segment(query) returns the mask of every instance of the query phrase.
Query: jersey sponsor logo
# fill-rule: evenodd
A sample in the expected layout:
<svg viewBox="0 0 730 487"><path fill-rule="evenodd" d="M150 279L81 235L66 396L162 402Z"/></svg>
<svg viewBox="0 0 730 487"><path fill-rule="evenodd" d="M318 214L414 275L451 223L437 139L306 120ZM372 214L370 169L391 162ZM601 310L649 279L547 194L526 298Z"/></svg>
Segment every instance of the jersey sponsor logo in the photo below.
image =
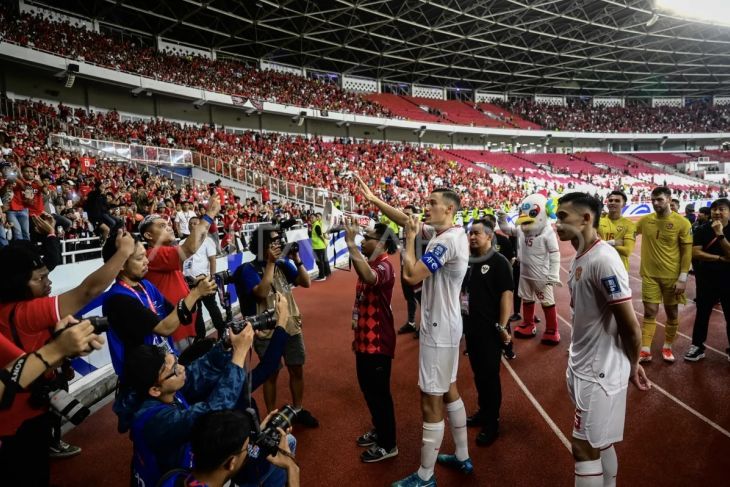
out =
<svg viewBox="0 0 730 487"><path fill-rule="evenodd" d="M615 275L600 279L603 285L609 295L617 294L621 292L621 288L617 278Z"/></svg>
<svg viewBox="0 0 730 487"><path fill-rule="evenodd" d="M490 266L485 264L481 266L481 272L482 274L486 274L489 271L490 267Z"/></svg>
<svg viewBox="0 0 730 487"><path fill-rule="evenodd" d="M583 268L581 267L577 267L574 274L575 278L576 281L580 280L582 274Z"/></svg>
<svg viewBox="0 0 730 487"><path fill-rule="evenodd" d="M435 257L440 258L446 253L447 249L444 245L440 244L437 244L433 249L431 252Z"/></svg>
<svg viewBox="0 0 730 487"><path fill-rule="evenodd" d="M673 223L667 223L666 225L666 229L669 230L670 230L674 227Z"/></svg>

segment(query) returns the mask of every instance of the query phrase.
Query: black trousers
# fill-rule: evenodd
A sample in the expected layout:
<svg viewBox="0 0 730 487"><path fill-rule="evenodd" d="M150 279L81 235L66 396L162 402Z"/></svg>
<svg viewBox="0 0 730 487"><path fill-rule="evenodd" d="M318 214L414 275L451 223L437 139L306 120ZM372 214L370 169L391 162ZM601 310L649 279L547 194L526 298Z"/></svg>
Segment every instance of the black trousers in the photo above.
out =
<svg viewBox="0 0 730 487"><path fill-rule="evenodd" d="M704 343L707 338L709 322L714 305L719 301L722 306L723 312L726 322L726 332L730 343L730 288L718 284L705 278L700 275L696 275L696 314L693 327L692 340L693 345L704 348Z"/></svg>
<svg viewBox="0 0 730 487"><path fill-rule="evenodd" d="M209 312L213 325L220 335L225 326L224 320L216 299L217 294L213 293L200 299L202 303ZM198 335L198 330L202 323L203 331L205 328L202 310L202 307L199 307L196 326L196 335ZM202 336L206 336L204 332Z"/></svg>
<svg viewBox="0 0 730 487"><path fill-rule="evenodd" d="M379 446L389 451L396 446L396 431L394 409L390 386L392 358L381 354L356 353L356 366L358 382L365 399L372 418L372 423L377 433Z"/></svg>
<svg viewBox="0 0 730 487"><path fill-rule="evenodd" d="M475 385L477 390L480 417L483 428L496 428L500 415L501 399L500 364L502 353L496 333L492 336L483 332L477 333L466 333L466 343L470 363L474 376Z"/></svg>
<svg viewBox="0 0 730 487"><path fill-rule="evenodd" d="M515 287L513 295L513 313L518 315L521 311L521 306L522 300L519 295L517 287L518 287L520 276L520 266L519 262L515 262L513 266L513 282Z"/></svg>
<svg viewBox="0 0 730 487"><path fill-rule="evenodd" d="M318 278L328 277L331 273L329 263L326 254L326 249L315 249L314 251L316 258L316 264L318 268Z"/></svg>
<svg viewBox="0 0 730 487"><path fill-rule="evenodd" d="M417 306L420 302L421 298L421 293L419 290L418 292L414 291L414 287L408 284L401 278L400 280L402 289L407 305L407 309L408 317L407 319L408 323L415 323L415 315ZM401 274L402 277L402 271Z"/></svg>
<svg viewBox="0 0 730 487"><path fill-rule="evenodd" d="M51 413L47 412L24 422L19 428L14 436L0 438L0 473L3 485L31 487L47 487L50 482L49 451L51 439ZM25 468L30 464L33 468Z"/></svg>

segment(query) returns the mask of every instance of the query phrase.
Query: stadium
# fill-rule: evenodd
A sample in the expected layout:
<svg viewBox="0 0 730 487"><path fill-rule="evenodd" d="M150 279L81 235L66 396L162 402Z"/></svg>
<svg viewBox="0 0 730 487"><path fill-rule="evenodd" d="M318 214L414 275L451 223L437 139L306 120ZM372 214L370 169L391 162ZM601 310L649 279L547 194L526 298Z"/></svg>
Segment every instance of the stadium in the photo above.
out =
<svg viewBox="0 0 730 487"><path fill-rule="evenodd" d="M263 418L272 407L294 404L296 448L287 464L297 483L230 483L234 485L437 485L548 485L723 484L722 458L730 453L730 345L729 224L730 202L730 7L720 0L492 0L363 1L261 0L158 1L2 0L0 4L0 223L0 267L5 271L0 293L0 367L5 368L0 416L0 467L21 485L145 485L134 466L137 451L119 413L131 349L115 348L115 342L167 343L175 361L166 379L178 380L178 357L214 354L232 316L259 314L263 301L284 294L299 323L287 338L299 337L301 357L268 362L255 337L243 369L270 370L247 402ZM523 261L523 279L510 271L509 293L525 298L509 310L515 358L497 352L498 428L486 443L454 413L448 391L441 416L442 452L456 457L425 466L429 420L422 378L424 331L396 334L404 323L417 329L435 293L423 274L425 299L414 316L414 268L444 272L442 255L424 242L412 264L407 256L410 220L398 220L410 205L428 226L448 197L432 197L444 188L458 200L443 229L460 229L460 239L491 217L497 222L487 234L522 244L509 263ZM577 191L604 205L593 217L601 246L614 247L627 269L600 281L616 303L629 304L638 339L631 376L640 362L652 387L641 391L624 376L625 424L614 446L620 467L612 479L603 458L579 459L574 439L604 447L577 435L581 410L566 388L566 368L573 367L571 344L587 317L573 312L584 252L560 232L574 204L559 199ZM386 304L395 348L387 367L398 442L370 461L362 439L378 420L361 377L358 323L376 312L358 303L368 288L356 260L384 239L382 221L399 238L399 253L384 257L398 279ZM46 360L67 332L56 323L66 317L109 316L105 344ZM551 299L522 297L533 239L523 233L540 218L557 248L532 256L557 274L533 277L550 288ZM478 354L459 335L456 383L471 426L482 401L475 382ZM252 263L280 262L261 253L269 231L277 232L292 268L282 286ZM22 378L37 366L57 370L36 380L64 377L67 394L46 393L46 405L30 405L32 385ZM141 294L126 283L139 249L146 276ZM363 222L355 247L337 219L342 214ZM121 333L118 327L145 322L147 311L158 317L146 332ZM604 222L618 219L639 232L602 234ZM150 443L181 437L189 445L191 433L163 429ZM114 285L140 300L114 307ZM665 247L670 248L655 277L649 263ZM36 474L24 451L44 456ZM664 286L654 301L647 277ZM536 200L540 206L525 225L525 214ZM651 226L666 216L666 235ZM218 291L203 293L199 277ZM239 342L229 338L234 363ZM469 468L460 454L468 444ZM53 412L54 396L65 413ZM393 483L410 474L414 483ZM617 345L629 340L619 330ZM128 311L141 303L143 314ZM440 259L431 269L427 257Z"/></svg>

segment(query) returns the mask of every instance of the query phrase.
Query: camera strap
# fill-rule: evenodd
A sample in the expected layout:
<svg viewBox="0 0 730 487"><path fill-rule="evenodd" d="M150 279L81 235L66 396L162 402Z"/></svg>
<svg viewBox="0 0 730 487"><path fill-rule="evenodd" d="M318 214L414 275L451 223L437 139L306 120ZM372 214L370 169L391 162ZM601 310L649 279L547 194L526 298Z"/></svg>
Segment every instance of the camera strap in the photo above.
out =
<svg viewBox="0 0 730 487"><path fill-rule="evenodd" d="M15 324L15 315L17 307L17 304L12 307L9 316L9 326L14 343L21 349L25 350L22 343L19 333Z"/></svg>
<svg viewBox="0 0 730 487"><path fill-rule="evenodd" d="M0 380L5 386L5 390L0 401L0 410L8 409L12 404L17 392L22 389L19 382L22 372L28 357L27 355L23 355L14 363L10 371L4 369L0 369Z"/></svg>

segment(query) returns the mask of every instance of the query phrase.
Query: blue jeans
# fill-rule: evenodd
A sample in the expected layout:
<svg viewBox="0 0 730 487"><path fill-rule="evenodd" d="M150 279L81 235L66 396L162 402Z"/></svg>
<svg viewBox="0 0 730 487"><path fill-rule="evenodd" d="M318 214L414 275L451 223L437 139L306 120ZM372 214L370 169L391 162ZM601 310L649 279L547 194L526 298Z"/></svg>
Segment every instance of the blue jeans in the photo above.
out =
<svg viewBox="0 0 730 487"><path fill-rule="evenodd" d="M13 238L15 240L30 240L29 219L29 211L27 208L20 211L7 211L7 221L12 224Z"/></svg>
<svg viewBox="0 0 730 487"><path fill-rule="evenodd" d="M287 483L287 475L284 469L274 466L265 459L258 459L257 461L260 467L264 467L259 476L255 481L235 484L238 487L285 487ZM287 436L288 444L292 454L296 454L296 440L294 436L290 434ZM246 461L249 462L255 461L250 458Z"/></svg>

